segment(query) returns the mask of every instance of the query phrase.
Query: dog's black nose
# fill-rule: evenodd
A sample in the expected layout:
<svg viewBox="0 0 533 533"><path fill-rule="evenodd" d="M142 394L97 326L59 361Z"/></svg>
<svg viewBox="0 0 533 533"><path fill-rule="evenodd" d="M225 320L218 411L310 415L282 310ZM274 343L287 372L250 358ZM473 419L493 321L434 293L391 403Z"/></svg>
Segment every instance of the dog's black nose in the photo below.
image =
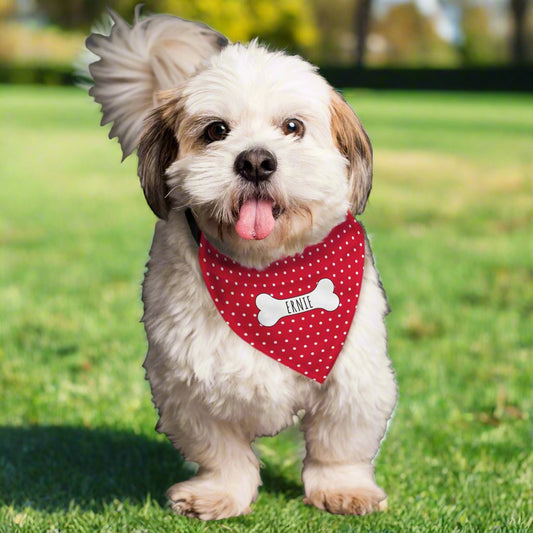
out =
<svg viewBox="0 0 533 533"><path fill-rule="evenodd" d="M262 148L257 147L241 152L236 158L234 167L236 172L245 179L256 184L269 178L275 171L277 167L277 160L273 153Z"/></svg>

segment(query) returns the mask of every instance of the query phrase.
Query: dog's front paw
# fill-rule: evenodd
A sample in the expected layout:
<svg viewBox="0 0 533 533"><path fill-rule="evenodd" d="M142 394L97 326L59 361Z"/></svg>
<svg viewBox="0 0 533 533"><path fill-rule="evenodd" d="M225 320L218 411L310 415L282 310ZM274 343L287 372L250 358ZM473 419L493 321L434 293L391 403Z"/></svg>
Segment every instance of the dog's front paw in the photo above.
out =
<svg viewBox="0 0 533 533"><path fill-rule="evenodd" d="M169 488L166 494L173 511L178 514L203 520L215 520L247 514L251 512L250 501L245 502L241 502L228 491L228 487L221 484L217 481L196 478L188 481L176 484Z"/></svg>
<svg viewBox="0 0 533 533"><path fill-rule="evenodd" d="M316 490L311 493L304 499L304 503L308 505L313 505L322 510L325 510L333 514L343 514L364 515L376 511L382 511L386 509L386 496L383 490L378 487L373 488L365 487L356 488L321 490Z"/></svg>
<svg viewBox="0 0 533 533"><path fill-rule="evenodd" d="M372 464L340 464L334 465L308 460L304 468L303 475L306 496L304 503L315 506L319 509L335 514L343 514L364 515L376 511L386 509L386 494L375 482L373 474L374 470Z"/></svg>

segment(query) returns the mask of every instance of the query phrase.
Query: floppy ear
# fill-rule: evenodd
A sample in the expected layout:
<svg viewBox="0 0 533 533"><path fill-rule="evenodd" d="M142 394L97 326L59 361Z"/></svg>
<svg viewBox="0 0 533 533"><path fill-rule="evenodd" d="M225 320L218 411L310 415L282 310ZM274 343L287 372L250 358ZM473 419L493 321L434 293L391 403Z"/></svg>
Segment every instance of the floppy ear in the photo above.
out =
<svg viewBox="0 0 533 533"><path fill-rule="evenodd" d="M188 21L168 15L152 15L145 18L140 17L141 4L136 7L134 25L130 26L112 10L108 9L111 20L107 24L106 36L98 30L90 35L86 41L87 49L95 55L97 60L86 67L95 83L88 93L101 105L103 115L101 124L113 123L108 137L118 137L123 153L123 159L132 153L138 145L144 119L154 107L154 93L159 90L166 90L176 87L206 65L210 57L219 53L229 43L225 37L204 24Z"/></svg>
<svg viewBox="0 0 533 533"><path fill-rule="evenodd" d="M177 157L179 147L176 134L179 112L179 101L178 97L173 97L151 112L144 122L144 128L137 151L138 157L138 174L147 202L154 213L161 219L166 219L171 206L167 197L168 191L165 179L165 172Z"/></svg>
<svg viewBox="0 0 533 533"><path fill-rule="evenodd" d="M351 209L354 214L359 214L363 212L372 186L372 147L369 139L359 119L341 95L332 89L330 109L331 115L331 130L333 139L339 151L348 161L348 173Z"/></svg>

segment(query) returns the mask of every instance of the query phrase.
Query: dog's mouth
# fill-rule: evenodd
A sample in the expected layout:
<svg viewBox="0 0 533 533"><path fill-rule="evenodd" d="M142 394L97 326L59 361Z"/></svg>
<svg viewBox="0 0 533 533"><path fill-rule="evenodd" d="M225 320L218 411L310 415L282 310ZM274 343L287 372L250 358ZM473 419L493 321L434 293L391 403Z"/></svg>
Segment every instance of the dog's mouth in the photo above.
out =
<svg viewBox="0 0 533 533"><path fill-rule="evenodd" d="M275 227L276 221L282 211L271 198L255 197L247 198L242 200L238 209L237 220L235 227L236 231L241 238L248 240L260 240L264 239L270 235Z"/></svg>

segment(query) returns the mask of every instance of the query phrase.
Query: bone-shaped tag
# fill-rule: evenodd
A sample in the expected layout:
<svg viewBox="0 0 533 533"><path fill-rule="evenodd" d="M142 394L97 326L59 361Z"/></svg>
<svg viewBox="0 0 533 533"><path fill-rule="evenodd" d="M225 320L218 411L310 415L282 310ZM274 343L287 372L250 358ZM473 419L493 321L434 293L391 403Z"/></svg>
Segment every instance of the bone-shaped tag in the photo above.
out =
<svg viewBox="0 0 533 533"><path fill-rule="evenodd" d="M281 318L295 314L298 314L315 309L321 309L329 311L335 310L339 305L339 298L334 292L334 284L330 279L324 278L318 282L316 287L312 292L295 297L279 300L265 293L259 294L256 298L255 304L260 310L257 317L259 322L264 326L269 327L275 325Z"/></svg>

